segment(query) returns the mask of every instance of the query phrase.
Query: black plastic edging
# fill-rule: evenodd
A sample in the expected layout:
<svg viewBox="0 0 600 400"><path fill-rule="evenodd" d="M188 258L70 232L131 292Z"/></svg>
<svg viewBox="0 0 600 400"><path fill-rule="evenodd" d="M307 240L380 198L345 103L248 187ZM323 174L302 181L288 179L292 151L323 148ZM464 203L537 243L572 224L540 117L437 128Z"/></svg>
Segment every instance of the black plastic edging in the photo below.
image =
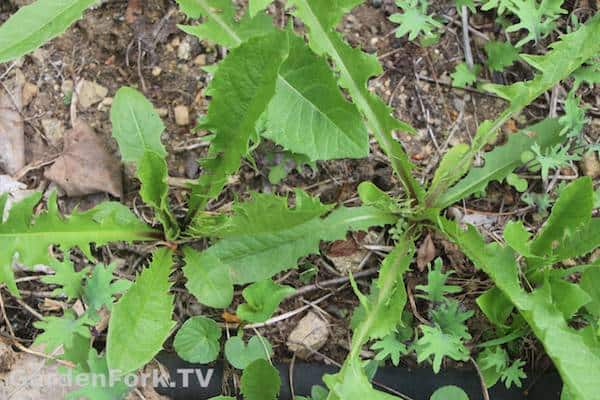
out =
<svg viewBox="0 0 600 400"><path fill-rule="evenodd" d="M433 392L441 386L454 385L461 387L467 392L471 400L480 400L482 396L480 381L475 371L459 370L445 370L435 375L430 368L409 369L405 368L384 367L378 370L375 381L404 394L415 400L428 400ZM161 353L157 358L170 372L172 384L170 388L157 388L157 392L167 396L174 400L202 400L221 395L223 375L223 362L210 366L187 363L172 353ZM491 400L559 400L562 386L561 379L557 373L548 373L540 377L536 377L535 381L525 380L521 389L515 388L508 390L500 383L494 386L489 392ZM293 377L295 394L308 396L313 385L323 385L321 376L337 372L337 368L319 364L295 363ZM289 364L277 364L282 382L280 400L291 400L289 380Z"/></svg>

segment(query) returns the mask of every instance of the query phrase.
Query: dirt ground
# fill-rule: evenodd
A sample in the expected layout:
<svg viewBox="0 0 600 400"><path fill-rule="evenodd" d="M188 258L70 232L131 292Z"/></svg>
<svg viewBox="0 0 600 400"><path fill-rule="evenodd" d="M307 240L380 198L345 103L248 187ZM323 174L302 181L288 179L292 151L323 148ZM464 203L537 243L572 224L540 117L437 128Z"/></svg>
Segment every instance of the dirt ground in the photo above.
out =
<svg viewBox="0 0 600 400"><path fill-rule="evenodd" d="M208 132L194 131L195 120L206 113L209 100L203 94L211 76L202 68L221 60L223 50L186 35L175 26L186 21L173 0L151 0L144 2L143 13L130 22L126 19L127 0L110 0L90 12L64 35L16 63L6 79L18 68L38 90L24 109L27 157L26 164L34 166L21 180L31 189L43 190L56 186L43 177L44 168L61 153L64 133L70 126L70 104L73 86L84 80L96 83L108 90L101 100L86 109L78 108L78 114L117 152L116 143L112 140L109 113L112 98L120 86L127 85L141 89L159 111L167 128L163 140L169 152L169 174L173 178L194 179L201 174L197 161L206 152L206 144L199 138ZM370 84L393 108L397 116L417 128L418 135L400 137L417 167L420 180L428 179L440 158L449 147L458 143L469 143L481 121L497 116L506 105L501 99L472 90L459 90L450 86L450 73L464 58L461 26L452 1L436 1L431 9L450 20L440 42L432 47L422 48L394 35L395 26L387 18L398 9L391 0L373 0L354 10L339 27L350 43L378 56L385 71ZM398 193L398 184L391 176L391 168L374 143L370 158L359 160L343 160L319 163L315 170L301 165L278 185L272 185L268 178L270 169L283 159L283 151L270 143L264 143L254 153L255 166L245 163L236 180L212 207L225 207L235 198L247 198L252 191L286 193L299 186L327 202L358 204L356 185L367 180L392 193ZM318 305L330 323L330 340L312 359L328 363L344 361L350 342L349 318L357 302L348 284L313 290L283 303L281 313L297 309L334 291L334 295ZM520 200L520 194L508 186L496 183L491 186L486 197L469 201L457 210L494 237L509 218L520 217L532 225L541 223L540 218ZM469 321L474 343L486 336L489 326L474 304L474 299L491 285L485 275L476 271L455 246L433 235L436 252L455 273L450 282L465 289L458 296L466 308L475 310L476 316ZM121 276L133 279L140 264L147 258L148 249L142 246L117 245L97 248L99 261L119 263ZM323 245L322 255L308 257L303 264L319 266L317 277L307 283L300 279L300 269L282 275L280 281L298 288L340 276L329 257L330 245ZM4 292L4 299L9 319L17 337L27 346L38 333L32 325L37 318ZM471 18L474 60L483 64L485 39L501 35L492 15L482 13ZM183 323L190 315L207 314L222 322L220 311L204 308L185 292L183 275L177 271L175 290L177 297L176 319ZM292 355L285 346L287 336L304 314L298 315L258 330L273 343L278 360L289 360ZM58 311L48 301L62 301L51 296L49 287L34 280L21 285L23 301L33 309L46 314ZM519 117L504 127L505 134L549 116L549 99L541 97ZM151 211L142 205L132 172L125 169L123 202L148 222L152 220ZM520 351L530 370L542 372L551 366L536 340L530 336ZM584 94L592 120L585 134L597 141L600 137L600 89ZM483 79L501 83L509 83L530 77L533 71L522 63L501 74L484 73ZM76 207L88 208L111 196L100 194L76 198L61 197L60 206L66 212ZM387 238L380 231L382 240L363 268L372 272L358 281L366 289L386 248ZM177 215L185 215L185 191L174 186L171 196ZM405 278L410 291L425 281L426 273L415 269ZM17 9L4 0L0 6L0 23ZM567 6L570 12L587 5L591 13L595 3L572 0ZM176 123L176 108L182 106L189 110L190 120ZM282 5L276 4L269 9L278 22L284 18ZM415 309L422 314L427 314L426 304L415 298ZM0 77L11 66L0 64ZM531 180L533 191L542 183ZM403 359L407 365L415 365L415 360ZM527 51L542 51L543 44ZM581 169L564 174L585 173ZM235 302L228 311L235 312Z"/></svg>

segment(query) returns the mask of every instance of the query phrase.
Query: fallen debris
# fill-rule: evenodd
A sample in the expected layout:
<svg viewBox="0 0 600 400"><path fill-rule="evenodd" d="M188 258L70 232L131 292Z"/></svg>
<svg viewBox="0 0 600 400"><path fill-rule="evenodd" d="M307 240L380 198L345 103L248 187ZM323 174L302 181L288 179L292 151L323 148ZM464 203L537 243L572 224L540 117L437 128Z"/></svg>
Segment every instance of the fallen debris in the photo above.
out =
<svg viewBox="0 0 600 400"><path fill-rule="evenodd" d="M288 349L296 354L296 356L302 359L307 359L315 351L319 350L326 343L329 336L329 331L327 322L314 312L310 311L307 315L300 320L298 324L290 334L287 341Z"/></svg>
<svg viewBox="0 0 600 400"><path fill-rule="evenodd" d="M4 92L0 97L0 169L9 174L13 175L25 166L24 124L23 119L20 112L22 108L22 95L24 78L19 71L12 88L8 87L9 93Z"/></svg>

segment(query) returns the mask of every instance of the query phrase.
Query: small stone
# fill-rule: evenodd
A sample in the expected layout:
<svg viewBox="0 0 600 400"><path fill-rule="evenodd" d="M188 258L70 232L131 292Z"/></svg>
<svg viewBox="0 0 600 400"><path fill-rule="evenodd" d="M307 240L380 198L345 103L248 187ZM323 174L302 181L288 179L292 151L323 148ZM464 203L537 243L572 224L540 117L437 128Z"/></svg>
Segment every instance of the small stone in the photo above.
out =
<svg viewBox="0 0 600 400"><path fill-rule="evenodd" d="M311 311L307 313L307 315L300 320L298 324L290 334L287 340L288 349L302 359L307 359L315 351L319 350L327 341L329 334L328 324L325 320L315 313Z"/></svg>
<svg viewBox="0 0 600 400"><path fill-rule="evenodd" d="M168 109L164 108L159 108L156 110L158 114L161 118L167 117L169 113Z"/></svg>
<svg viewBox="0 0 600 400"><path fill-rule="evenodd" d="M600 163L596 154L596 152L589 152L584 155L581 165L584 174L594 179L600 177Z"/></svg>
<svg viewBox="0 0 600 400"><path fill-rule="evenodd" d="M11 370L16 360L16 355L9 345L5 344L1 339L0 342L0 372L7 372Z"/></svg>
<svg viewBox="0 0 600 400"><path fill-rule="evenodd" d="M184 126L189 125L190 121L189 111L188 107L181 105L183 106L178 106L174 108L175 120L177 125L182 126Z"/></svg>
<svg viewBox="0 0 600 400"><path fill-rule="evenodd" d="M204 66L207 64L206 55L204 54L200 54L195 58L194 63L199 66Z"/></svg>
<svg viewBox="0 0 600 400"><path fill-rule="evenodd" d="M23 87L22 94L22 99L23 105L24 107L30 104L34 97L37 96L38 92L38 87L34 84L27 82L26 82Z"/></svg>
<svg viewBox="0 0 600 400"><path fill-rule="evenodd" d="M43 119L41 122L44 134L50 144L56 147L58 147L62 142L65 131L65 127L63 121L56 119Z"/></svg>
<svg viewBox="0 0 600 400"><path fill-rule="evenodd" d="M152 69L152 74L154 77L158 77L162 72L162 68L161 68L157 66Z"/></svg>
<svg viewBox="0 0 600 400"><path fill-rule="evenodd" d="M77 93L79 104L83 109L87 109L96 104L100 102L106 97L108 93L108 89L94 82L83 80L77 85Z"/></svg>
<svg viewBox="0 0 600 400"><path fill-rule="evenodd" d="M182 60L188 60L191 58L191 54L192 48L191 41L186 37L181 43L178 48L177 51L177 57Z"/></svg>
<svg viewBox="0 0 600 400"><path fill-rule="evenodd" d="M63 95L70 95L73 93L74 85L73 81L71 80L65 80L61 85L61 90Z"/></svg>

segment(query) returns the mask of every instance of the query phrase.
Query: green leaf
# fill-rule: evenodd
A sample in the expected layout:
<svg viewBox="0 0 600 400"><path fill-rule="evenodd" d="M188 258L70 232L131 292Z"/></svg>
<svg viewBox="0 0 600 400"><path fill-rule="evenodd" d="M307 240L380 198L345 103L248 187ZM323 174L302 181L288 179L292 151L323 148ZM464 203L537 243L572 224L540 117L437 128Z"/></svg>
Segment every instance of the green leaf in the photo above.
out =
<svg viewBox="0 0 600 400"><path fill-rule="evenodd" d="M86 314L79 318L72 312L68 311L61 317L46 317L42 320L34 323L34 327L44 331L36 337L35 342L36 345L45 344L45 353L53 353L59 346L73 347L74 341L78 335L87 338L91 338L90 327L93 323Z"/></svg>
<svg viewBox="0 0 600 400"><path fill-rule="evenodd" d="M382 338L396 331L398 325L402 325L402 313L407 300L407 296L402 275L408 271L414 252L413 242L402 237L394 250L385 258L381 266L378 278L372 287L371 292L367 299L366 304L361 304L356 310L352 318L352 327L354 331L352 346L352 350L357 356L360 352L361 346L369 340Z"/></svg>
<svg viewBox="0 0 600 400"><path fill-rule="evenodd" d="M331 58L336 69L340 74L340 85L348 91L354 102L366 119L367 123L383 150L388 156L392 164L393 169L399 177L407 192L415 199L421 199L423 195L423 190L411 173L413 166L400 144L393 138L392 130L402 130L414 132L412 127L395 119L391 114L391 109L382 100L371 93L367 87L367 83L371 77L381 74L382 68L375 56L364 54L360 49L354 49L342 40L339 33L335 29L342 15L350 10L361 1L353 0L337 0L325 2L318 0L289 0L289 6L295 6L295 15L301 19L309 29L309 44L318 55L326 54Z"/></svg>
<svg viewBox="0 0 600 400"><path fill-rule="evenodd" d="M186 361L193 363L209 363L217 359L220 349L219 341L222 334L221 330L216 323L211 319L199 316L190 318L186 321L176 335L174 342L174 347L178 355Z"/></svg>
<svg viewBox="0 0 600 400"><path fill-rule="evenodd" d="M290 151L307 155L312 161L342 158L359 158L366 157L369 151L368 136L362 117L354 105L344 98L326 60L314 54L299 37L289 33L290 43L290 50L288 58L282 65L277 82L276 93L268 107L266 130L261 135L274 141Z"/></svg>
<svg viewBox="0 0 600 400"><path fill-rule="evenodd" d="M427 285L418 285L414 288L425 293L424 295L418 295L417 297L425 298L431 302L442 302L445 298L445 294L452 294L459 293L463 290L461 287L453 285L446 285L447 280L454 272L452 271L442 272L443 264L442 259L437 258L434 263L434 267L428 273L428 281Z"/></svg>
<svg viewBox="0 0 600 400"><path fill-rule="evenodd" d="M444 231L452 237L471 260L492 278L497 286L515 305L544 346L546 352L554 362L565 384L569 386L577 398L595 400L600 399L600 394L593 387L600 379L600 353L588 343L583 335L569 326L562 313L552 302L552 297L547 285L533 291L530 295L521 287L515 253L509 248L503 248L494 243L486 245L483 239L472 226L464 232L458 225L444 220Z"/></svg>
<svg viewBox="0 0 600 400"><path fill-rule="evenodd" d="M231 49L235 48L252 37L265 35L273 32L274 28L271 17L263 13L251 19L249 15L243 16L239 22L236 19L236 10L231 0L177 0L177 2L185 13L191 18L195 19L202 16L206 18L202 24L191 26L179 25L180 29L187 33L195 36L202 40L206 40Z"/></svg>
<svg viewBox="0 0 600 400"><path fill-rule="evenodd" d="M22 7L0 27L0 64L13 60L34 50L53 38L64 32L72 23L81 18L84 11L98 0L37 0L34 4Z"/></svg>
<svg viewBox="0 0 600 400"><path fill-rule="evenodd" d="M279 373L267 360L259 359L247 366L242 375L241 382L241 390L245 400L276 400L280 392L281 380Z"/></svg>
<svg viewBox="0 0 600 400"><path fill-rule="evenodd" d="M239 305L236 313L242 320L255 323L263 322L271 317L283 299L295 292L294 288L277 284L269 279L255 283L247 287L243 290L242 295L246 301L246 303Z"/></svg>
<svg viewBox="0 0 600 400"><path fill-rule="evenodd" d="M407 34L410 41L415 40L419 35L428 36L434 35L434 31L444 26L429 15L428 14L428 0L396 0L396 4L402 9L403 13L399 13L393 14L389 17L390 21L400 25L396 31L396 37L399 38Z"/></svg>
<svg viewBox="0 0 600 400"><path fill-rule="evenodd" d="M515 47L509 42L503 42L492 40L485 44L484 48L488 58L488 66L493 71L500 71L512 65L519 57L519 49Z"/></svg>
<svg viewBox="0 0 600 400"><path fill-rule="evenodd" d="M428 198L436 198L450 186L455 183L455 180L468 171L466 170L459 174L457 174L455 170L457 166L469 166L465 163L461 163L461 160L468 154L469 146L465 144L459 144L454 146L445 154L437 168L427 194ZM453 181L449 179L456 179Z"/></svg>
<svg viewBox="0 0 600 400"><path fill-rule="evenodd" d="M564 0L543 0L540 2L537 0L511 0L508 7L511 12L519 17L519 23L509 26L505 32L516 32L520 30L527 30L528 34L516 44L518 48L530 41L537 42L551 32L555 26L554 21L562 14L567 13L567 10L562 9L561 6Z"/></svg>
<svg viewBox="0 0 600 400"><path fill-rule="evenodd" d="M600 218L592 218L588 223L559 243L558 247L555 249L554 254L558 261L583 256L591 252L600 247Z"/></svg>
<svg viewBox="0 0 600 400"><path fill-rule="evenodd" d="M430 398L430 400L469 400L468 395L464 391L464 390L456 386L444 386L438 389L434 392Z"/></svg>
<svg viewBox="0 0 600 400"><path fill-rule="evenodd" d="M495 347L486 348L478 355L477 362L480 368L486 384L487 388L494 386L500 379L503 373L509 365L509 357L507 352L500 346L493 346Z"/></svg>
<svg viewBox="0 0 600 400"><path fill-rule="evenodd" d="M433 371L437 374L440 370L442 361L445 356L457 361L465 361L469 359L469 352L465 347L461 339L453 335L444 333L439 326L433 326L421 325L422 337L418 339L414 346L417 356L417 362L421 363L426 360L433 358L432 363Z"/></svg>
<svg viewBox="0 0 600 400"><path fill-rule="evenodd" d="M391 334L386 336L381 340L377 341L371 347L372 350L379 350L375 356L375 360L382 361L386 360L389 357L393 365L397 367L400 361L400 357L407 354L408 350L405 344L400 341L395 334Z"/></svg>
<svg viewBox="0 0 600 400"><path fill-rule="evenodd" d="M470 318L474 315L474 311L464 311L460 310L460 305L458 301L452 299L448 299L438 307L431 311L431 318L433 322L439 326L444 333L466 340L470 340L471 336L465 323Z"/></svg>
<svg viewBox="0 0 600 400"><path fill-rule="evenodd" d="M459 88L464 88L471 85L477 81L477 76L480 70L480 65L474 65L473 68L469 68L465 62L459 64L455 67L455 71L451 74L452 80L452 86Z"/></svg>
<svg viewBox="0 0 600 400"><path fill-rule="evenodd" d="M539 256L547 255L552 253L553 249L557 248L562 241L580 228L586 225L591 219L593 204L593 188L591 178L585 177L577 180L567 186L562 192L554 206L550 216L530 246L533 253Z"/></svg>
<svg viewBox="0 0 600 400"><path fill-rule="evenodd" d="M244 343L242 336L233 336L226 341L224 351L227 361L236 368L242 370L255 361L259 359L269 360L270 356L273 354L272 347L267 339L258 336L254 336L250 338L247 344Z"/></svg>
<svg viewBox="0 0 600 400"><path fill-rule="evenodd" d="M113 274L116 264L106 266L102 264L97 264L94 268L91 276L89 277L83 290L83 296L86 304L91 310L98 311L105 305L111 311L113 300L113 295L124 292L131 286L131 282L127 280L115 279Z"/></svg>
<svg viewBox="0 0 600 400"><path fill-rule="evenodd" d="M76 273L73 262L69 258L69 253L66 253L64 261L60 261L52 259L49 264L54 271L54 275L46 276L41 277L41 281L47 284L55 284L63 287L54 290L53 294L66 296L68 301L79 297L82 295L83 285L90 267L86 267Z"/></svg>
<svg viewBox="0 0 600 400"><path fill-rule="evenodd" d="M433 205L438 208L444 208L474 193L485 191L488 183L495 180L501 181L518 167L524 164L521 155L530 149L534 143L538 143L543 149L559 143L565 139L560 136L560 126L556 119L549 119L532 126L523 131L510 135L507 143L485 154L485 163L483 167L472 168L466 176L455 185L445 192L441 192Z"/></svg>
<svg viewBox="0 0 600 400"><path fill-rule="evenodd" d="M479 307L486 317L494 324L501 327L506 327L505 324L508 318L512 313L514 306L510 300L505 296L501 290L493 286L476 299L476 301Z"/></svg>
<svg viewBox="0 0 600 400"><path fill-rule="evenodd" d="M325 375L323 379L331 391L328 398L333 400L352 399L387 400L397 400L398 398L389 394L375 390L372 386L365 372L359 359L355 358L348 359L339 373L335 375Z"/></svg>
<svg viewBox="0 0 600 400"><path fill-rule="evenodd" d="M580 284L581 288L587 292L591 299L591 301L586 305L586 309L593 315L598 318L600 318L600 268L590 268L584 272L581 278Z"/></svg>
<svg viewBox="0 0 600 400"><path fill-rule="evenodd" d="M522 193L526 191L528 187L528 183L527 180L520 177L517 174L511 173L506 177L506 182L517 190L517 191Z"/></svg>
<svg viewBox="0 0 600 400"><path fill-rule="evenodd" d="M502 381L504 382L507 389L514 385L520 388L523 385L521 380L527 377L525 373L522 368L525 364L525 362L521 360L515 360L510 366L504 370L501 376Z"/></svg>
<svg viewBox="0 0 600 400"><path fill-rule="evenodd" d="M562 313L565 319L566 320L570 320L576 312L591 301L592 299L584 289L580 285L568 282L562 279L550 279L549 284L554 304Z"/></svg>
<svg viewBox="0 0 600 400"><path fill-rule="evenodd" d="M169 277L173 263L173 252L165 248L155 251L150 267L142 272L129 290L113 308L108 331L107 344L107 359L110 370L125 374L135 371L148 363L162 348L162 344L169 336L175 325L172 315L174 309L173 302L173 297L169 292L171 285Z"/></svg>
<svg viewBox="0 0 600 400"><path fill-rule="evenodd" d="M218 195L226 183L228 176L236 172L241 164L241 158L248 154L250 139L259 118L267 107L274 94L279 68L287 56L288 44L287 33L277 32L268 35L250 39L231 51L226 59L221 63L209 88L213 97L209 106L207 117L203 127L217 133L212 141L207 158L203 162L204 174L192 188L192 195L190 199L190 211L189 215L193 216L198 210L202 209L208 200Z"/></svg>
<svg viewBox="0 0 600 400"><path fill-rule="evenodd" d="M95 349L91 348L88 355L87 364L90 371L76 371L78 374L85 375L81 378L84 383L82 388L72 392L68 393L66 398L69 400L79 400L83 398L90 400L122 400L132 389L119 379L109 370L106 358L105 356L99 356ZM111 381L111 384L106 384Z"/></svg>
<svg viewBox="0 0 600 400"><path fill-rule="evenodd" d="M137 174L142 184L140 191L140 195L145 203L154 208L158 219L165 229L167 238L173 240L179 235L179 231L178 222L171 213L169 208L168 195L169 188L168 183L168 167L165 158L151 150L145 152L138 164Z"/></svg>
<svg viewBox="0 0 600 400"><path fill-rule="evenodd" d="M253 17L261 11L265 9L273 0L249 0L249 12L252 17Z"/></svg>
<svg viewBox="0 0 600 400"><path fill-rule="evenodd" d="M394 222L397 219L390 214L371 207L341 208L334 211L324 218L320 218L332 207L324 205L299 190L296 195L296 207L292 209L288 208L288 199L284 197L255 194L252 201L236 206L234 216L230 219L229 226L223 233L224 239L218 242L193 259L189 260L184 272L188 280L188 289L196 295L208 292L211 279L217 279L219 288L223 288L229 275L234 283L243 284L268 279L278 273L296 266L299 258L318 251L321 240L330 241L343 239L348 231L368 230L371 226L379 226ZM209 267L213 275L209 282L200 282L207 277ZM228 305L224 300L219 303L222 308ZM202 294L202 302L211 297Z"/></svg>
<svg viewBox="0 0 600 400"><path fill-rule="evenodd" d="M167 153L161 142L161 136L165 129L164 124L151 103L145 98L143 94L130 87L122 87L117 91L112 104L110 116L113 129L112 134L118 143L123 160L128 162L132 162L139 166L145 153L151 151L164 158Z"/></svg>
<svg viewBox="0 0 600 400"><path fill-rule="evenodd" d="M234 292L233 283L228 266L222 263L220 259L215 255L209 252L204 252L200 253L189 247L184 247L185 265L183 272L187 279L186 287L190 293L194 295L198 300L201 303L214 308L226 308L232 301Z"/></svg>
<svg viewBox="0 0 600 400"><path fill-rule="evenodd" d="M67 252L72 248L79 247L88 258L93 259L89 245L94 242L98 246L114 241L150 240L157 234L136 218L127 207L115 202L105 202L88 211L82 212L75 211L72 215L63 217L58 210L55 191L48 198L48 210L34 217L33 210L41 198L41 194L37 193L12 206L7 220L0 225L0 282L5 283L12 294L18 294L12 271L13 260L18 252L18 261L26 265L49 264L52 259L48 251L50 245L59 245L62 251ZM0 215L2 215L5 207L7 195L0 196Z"/></svg>

